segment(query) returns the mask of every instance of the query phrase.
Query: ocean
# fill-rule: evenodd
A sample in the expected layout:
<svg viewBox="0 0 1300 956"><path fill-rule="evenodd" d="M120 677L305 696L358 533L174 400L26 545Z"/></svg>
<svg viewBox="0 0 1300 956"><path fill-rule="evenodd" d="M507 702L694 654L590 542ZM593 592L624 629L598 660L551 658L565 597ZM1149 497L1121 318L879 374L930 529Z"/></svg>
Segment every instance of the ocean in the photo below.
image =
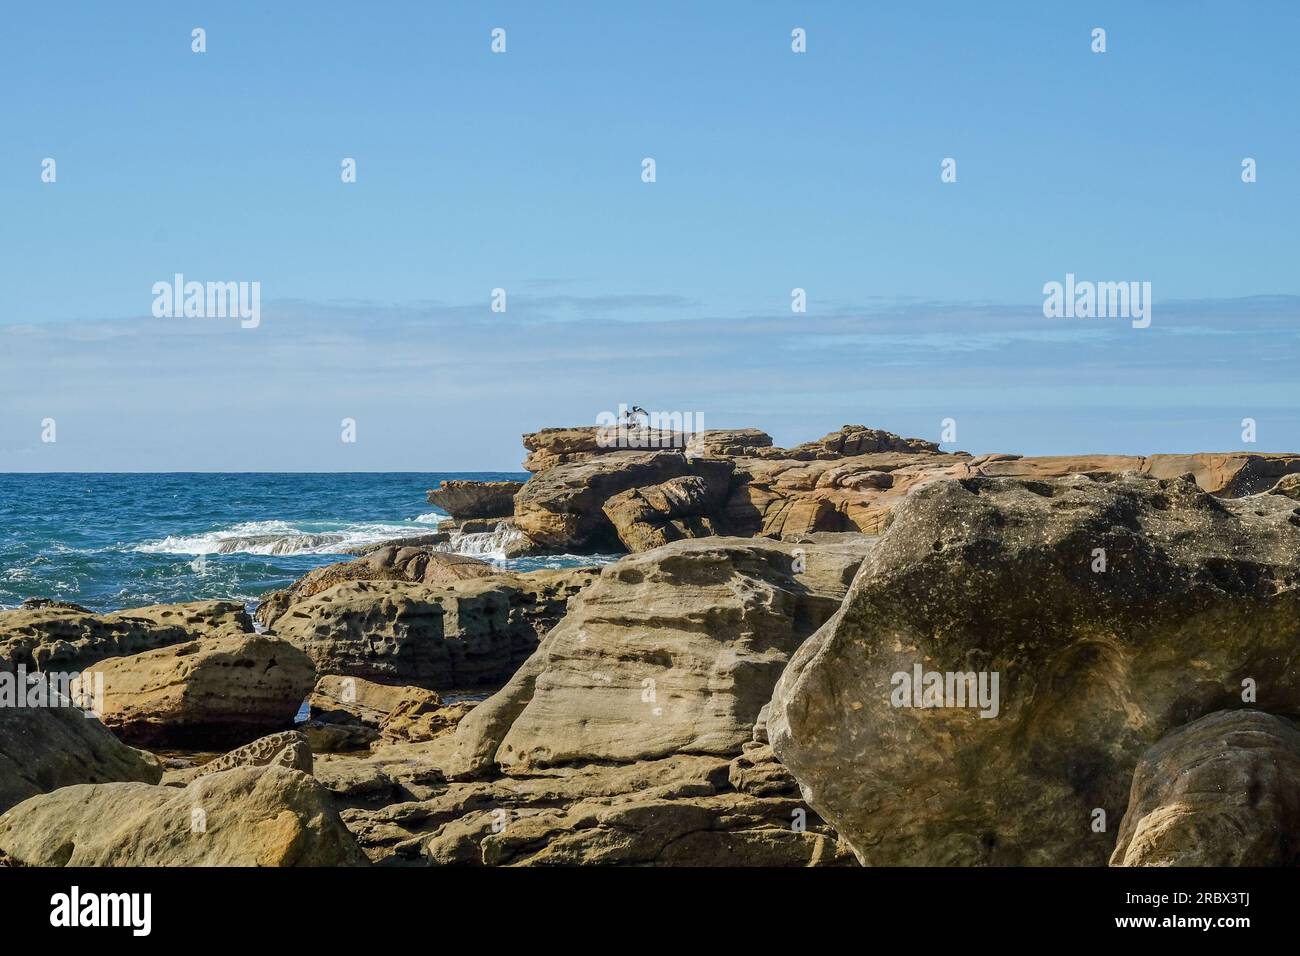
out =
<svg viewBox="0 0 1300 956"><path fill-rule="evenodd" d="M447 513L426 503L425 492L445 479L523 480L527 474L493 473L330 473L0 474L0 608L12 608L31 596L71 601L98 612L162 603L207 599L241 600L251 607L267 592L285 586L314 567L351 558L345 548L435 531ZM458 536L445 549L490 560L505 569L517 570L599 563L614 556L553 556L504 559L505 534L499 532Z"/></svg>

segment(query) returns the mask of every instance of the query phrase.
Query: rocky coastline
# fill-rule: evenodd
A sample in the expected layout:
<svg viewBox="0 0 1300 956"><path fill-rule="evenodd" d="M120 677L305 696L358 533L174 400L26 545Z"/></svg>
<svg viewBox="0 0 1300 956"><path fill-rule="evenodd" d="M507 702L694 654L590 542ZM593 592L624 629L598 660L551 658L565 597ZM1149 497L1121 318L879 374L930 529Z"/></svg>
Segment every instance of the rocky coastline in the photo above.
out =
<svg viewBox="0 0 1300 956"><path fill-rule="evenodd" d="M789 449L756 428L681 433L557 427L523 436L527 482L446 481L427 498L452 517L430 535L368 547L266 596L251 615L239 602L209 600L96 614L51 595L0 616L0 863L13 866L249 865L294 866L550 865L761 866L950 865L1296 865L1300 850L1300 454L975 456L856 424ZM508 555L623 555L609 564L518 572L440 549L450 533L499 535ZM79 705L93 699L94 719L72 706L20 706L14 688L75 672Z"/></svg>

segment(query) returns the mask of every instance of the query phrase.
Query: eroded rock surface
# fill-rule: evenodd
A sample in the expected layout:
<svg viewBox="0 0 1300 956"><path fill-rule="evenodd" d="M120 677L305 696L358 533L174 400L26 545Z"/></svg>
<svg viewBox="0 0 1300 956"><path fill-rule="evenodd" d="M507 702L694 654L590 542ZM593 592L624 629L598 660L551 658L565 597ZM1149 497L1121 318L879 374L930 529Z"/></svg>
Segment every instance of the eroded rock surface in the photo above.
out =
<svg viewBox="0 0 1300 956"><path fill-rule="evenodd" d="M505 574L448 582L438 586L394 581L357 581L340 583L292 605L275 621L274 632L309 653L319 673L355 677L387 684L410 684L433 690L461 690L502 684L535 649L539 638L563 614L569 600L590 583L595 571L581 568Z"/></svg>
<svg viewBox="0 0 1300 956"><path fill-rule="evenodd" d="M340 583L352 581L400 581L434 585L495 575L499 570L489 563L472 557L431 550L425 547L389 545L377 547L350 561L336 563L313 569L288 588L273 592L260 603L255 612L257 620L269 628L292 606Z"/></svg>
<svg viewBox="0 0 1300 956"><path fill-rule="evenodd" d="M345 809L342 815L375 862L446 865L612 865L775 866L853 865L853 855L828 827L795 796L762 797L734 789L728 781L729 763L725 758L683 755L626 764L567 767L491 780L443 783L427 788L420 798L379 807ZM350 786L360 786L360 776L352 776Z"/></svg>
<svg viewBox="0 0 1300 956"><path fill-rule="evenodd" d="M720 459L689 459L679 450L616 451L551 466L529 480L515 498L515 523L519 530L533 542L553 550L580 553L619 548L618 533L602 508L607 500L629 489L659 485L676 478L694 475L712 487L727 485L732 467L730 462Z"/></svg>
<svg viewBox="0 0 1300 956"><path fill-rule="evenodd" d="M622 545L630 552L646 551L681 539L713 536L719 532L712 517L726 498L730 483L730 476L720 474L711 480L700 475L690 475L672 479L661 484L632 489L609 498L602 506L603 512L613 525Z"/></svg>
<svg viewBox="0 0 1300 956"><path fill-rule="evenodd" d="M3 706L0 710L0 813L34 795L77 784L132 781L157 784L163 769L157 760L122 743L97 720L86 718L81 710L69 707L25 707Z"/></svg>
<svg viewBox="0 0 1300 956"><path fill-rule="evenodd" d="M517 481L501 481L443 480L438 488L427 492L427 502L443 509L456 519L504 517L513 514L513 499L524 483Z"/></svg>
<svg viewBox="0 0 1300 956"><path fill-rule="evenodd" d="M375 730L374 738L412 742L430 740L452 729L473 705L467 702L447 703L436 692L415 686L383 685L357 678L329 675L320 679L309 701L312 720L327 724L343 725L355 724Z"/></svg>
<svg viewBox="0 0 1300 956"><path fill-rule="evenodd" d="M854 863L848 848L802 800L793 780L763 743L763 707L790 651L836 610L872 541L862 536L844 536L833 542L790 543L719 538L679 542L609 564L504 689L465 714L453 733L421 743L390 743L362 759L344 756L320 760L316 771L347 808L344 817L375 862L488 865L609 864L670 865L829 865Z"/></svg>
<svg viewBox="0 0 1300 956"><path fill-rule="evenodd" d="M1240 705L1245 679L1258 682L1258 709L1286 713L1300 712L1300 515L1285 496L1217 499L1188 478L1168 479L1103 474L1040 480L973 478L935 482L901 501L892 524L868 556L841 611L797 651L774 693L768 728L776 754L802 785L805 797L854 847L863 862L884 865L1005 864L1103 865L1113 850L1113 833L1094 833L1089 823L1098 807L1113 821L1123 817L1135 766L1145 750L1171 730L1208 713ZM926 673L1000 676L997 716L981 717L979 707L907 707L896 674L911 675L918 666Z"/></svg>
<svg viewBox="0 0 1300 956"><path fill-rule="evenodd" d="M169 786L185 785L200 777L238 767L260 767L274 765L296 770L310 775L313 771L313 755L306 736L298 730L268 735L192 768L170 771L165 774L163 782Z"/></svg>
<svg viewBox="0 0 1300 956"><path fill-rule="evenodd" d="M290 643L268 635L244 634L188 642L134 655L103 660L95 666L95 673L103 676L102 722L123 740L139 745L190 747L236 746L292 726L293 719L315 683L315 672L309 657Z"/></svg>
<svg viewBox="0 0 1300 956"><path fill-rule="evenodd" d="M1300 863L1300 732L1289 720L1259 712L1240 710L1212 714L1171 732L1144 753L1134 776L1129 803L1110 862L1112 866L1286 866Z"/></svg>
<svg viewBox="0 0 1300 956"><path fill-rule="evenodd" d="M181 789L140 783L113 783L71 786L27 800L0 816L0 851L18 864L34 866L332 866L365 864L365 858L331 804L329 793L308 774L279 766L233 768L203 776Z"/></svg>
<svg viewBox="0 0 1300 956"><path fill-rule="evenodd" d="M735 755L752 736L754 723L786 661L800 642L837 609L853 574L871 545L867 539L855 536L838 545L797 545L761 540L717 538L680 542L609 564L507 685L465 717L455 733L466 773L497 766L513 773L578 761L635 761L685 753Z"/></svg>
<svg viewBox="0 0 1300 956"><path fill-rule="evenodd" d="M598 428L550 429L523 437L530 454L526 467L536 473L515 499L518 530L544 550L587 552L619 546L635 552L680 538L709 534L773 536L849 531L877 534L884 530L894 507L907 495L938 479L975 477L1053 478L1073 474L1134 472L1167 479L1190 473L1204 490L1221 497L1241 497L1267 490L1288 474L1300 474L1300 455L1229 453L1139 456L1101 455L1027 457L1011 454L971 455L942 452L937 443L850 424L815 441L784 450L758 429L708 430L687 436L670 433L615 435ZM700 489L682 482L688 475L707 480L709 502L703 503Z"/></svg>
<svg viewBox="0 0 1300 956"><path fill-rule="evenodd" d="M0 611L0 670L13 669L20 665L30 669L69 672L81 670L105 658L138 653L207 636L252 632L254 626L242 604L228 601L204 601L144 607L99 615L71 603L36 599L15 610Z"/></svg>

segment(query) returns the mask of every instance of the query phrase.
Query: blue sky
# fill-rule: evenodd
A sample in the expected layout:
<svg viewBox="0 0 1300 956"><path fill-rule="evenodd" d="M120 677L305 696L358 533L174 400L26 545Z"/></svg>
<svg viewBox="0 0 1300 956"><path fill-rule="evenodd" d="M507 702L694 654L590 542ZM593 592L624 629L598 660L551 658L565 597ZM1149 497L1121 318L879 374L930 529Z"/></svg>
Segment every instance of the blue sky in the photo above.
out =
<svg viewBox="0 0 1300 956"><path fill-rule="evenodd" d="M710 427L756 425L789 445L851 422L937 439L941 418L956 418L959 448L1020 453L1300 450L1300 240L1300 127L1296 122L1300 6L1290 2L1002 3L841 3L166 3L26 5L5 10L0 49L5 125L0 151L0 470L467 470L517 468L522 431L589 422L622 402L701 414ZM1124 320L1044 319L1041 287L1069 272L1091 280L1152 282L1153 326L1136 331ZM233 320L152 318L152 285L180 272L192 280L261 282L262 325L242 330ZM1241 418L1258 420L1258 445L1242 446ZM358 442L339 442L341 418L357 419ZM790 52L791 28L807 29L808 53ZM357 159L358 182L340 183L341 158ZM808 313L790 313L793 287L807 289ZM507 53L490 53L491 28L507 30ZM944 157L957 159L957 183L939 182ZM1242 158L1258 161L1258 182L1241 183ZM40 182L42 158L57 160L57 183ZM193 27L207 30L207 53L190 52ZM1107 29L1107 53L1092 53L1090 31ZM42 419L56 419L58 442L40 442ZM488 309L496 287L508 293L507 314ZM645 156L657 160L657 182L640 181Z"/></svg>

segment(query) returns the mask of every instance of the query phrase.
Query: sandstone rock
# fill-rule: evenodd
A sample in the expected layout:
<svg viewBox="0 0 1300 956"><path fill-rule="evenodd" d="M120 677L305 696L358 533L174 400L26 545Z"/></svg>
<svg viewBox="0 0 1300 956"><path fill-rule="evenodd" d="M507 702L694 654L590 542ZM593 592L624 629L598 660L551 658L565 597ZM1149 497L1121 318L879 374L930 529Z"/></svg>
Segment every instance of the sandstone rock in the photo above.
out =
<svg viewBox="0 0 1300 956"><path fill-rule="evenodd" d="M797 446L788 450L784 457L797 460L818 459L830 459L886 452L914 453L919 452L939 453L939 444L916 438L904 438L893 433L860 425L846 425L816 441Z"/></svg>
<svg viewBox="0 0 1300 956"><path fill-rule="evenodd" d="M347 754L325 755L316 757L314 776L330 792L333 804L342 811L370 806L385 806L409 801L412 797L383 768L368 757ZM383 858L381 854L374 854L370 859L377 860Z"/></svg>
<svg viewBox="0 0 1300 956"><path fill-rule="evenodd" d="M969 475L975 476L1038 479L1058 478L1076 474L1095 475L1103 474L1142 473L1146 462L1145 458L1138 456L1110 455L1090 455L1026 457L1017 455L990 455L969 461Z"/></svg>
<svg viewBox="0 0 1300 956"><path fill-rule="evenodd" d="M798 650L774 692L768 729L777 757L797 777L809 802L852 844L861 860L876 865L997 864L1103 864L1110 855L1112 837L1091 831L1091 814L1099 807L1113 820L1122 817L1135 764L1151 743L1181 724L1240 702L1244 678L1258 679L1261 710L1300 712L1300 673L1293 664L1296 621L1300 619L1300 517L1289 499L1264 494L1240 501L1216 499L1185 479L1077 475L1045 481L978 478L933 483L905 499L862 567L842 610ZM1001 675L997 717L982 718L974 707L893 707L915 666L938 673ZM1105 552L1105 572L1094 572L1100 549Z"/></svg>
<svg viewBox="0 0 1300 956"><path fill-rule="evenodd" d="M95 613L84 606L72 602L40 597L33 597L22 600L19 610L58 609L87 614Z"/></svg>
<svg viewBox="0 0 1300 956"><path fill-rule="evenodd" d="M744 743L741 755L733 759L729 768L729 780L734 789L740 792L762 797L788 796L797 798L800 793L798 784L793 776L776 758L770 746L755 742Z"/></svg>
<svg viewBox="0 0 1300 956"><path fill-rule="evenodd" d="M366 753L317 755L313 773L335 796L336 806L375 809L392 804L428 799L443 791L447 785L447 779L441 768L448 749L447 734L429 741L415 742L395 742L379 738Z"/></svg>
<svg viewBox="0 0 1300 956"><path fill-rule="evenodd" d="M198 637L231 636L253 632L252 620L242 602L213 600L173 604L155 605L104 614L105 621L145 620L159 627L181 627Z"/></svg>
<svg viewBox="0 0 1300 956"><path fill-rule="evenodd" d="M522 466L528 471L535 473L568 461L585 460L604 451L598 440L596 426L569 428L549 428L523 436L523 445L529 453Z"/></svg>
<svg viewBox="0 0 1300 956"><path fill-rule="evenodd" d="M626 490L662 484L671 479L694 475L702 479L709 489L727 485L732 467L727 460L688 458L679 451L614 451L587 459L553 466L530 479L515 498L515 525L529 540L552 550L585 553L597 550L618 550L620 546L615 528L603 510L605 502Z"/></svg>
<svg viewBox="0 0 1300 956"><path fill-rule="evenodd" d="M373 861L425 861L437 865L764 865L769 866L852 865L853 855L828 827L798 801L787 797L761 798L731 790L725 758L680 755L659 760L622 764L555 768L534 774L483 781L437 784L420 799L383 806L343 810L343 817Z"/></svg>
<svg viewBox="0 0 1300 956"><path fill-rule="evenodd" d="M522 481L495 481L443 480L438 489L430 490L427 494L428 503L444 509L454 518L485 518L510 516L513 512L514 495L524 486Z"/></svg>
<svg viewBox="0 0 1300 956"><path fill-rule="evenodd" d="M361 724L343 723L333 723L309 719L298 727L305 736L312 754L332 754L368 749L372 743L381 738L378 729Z"/></svg>
<svg viewBox="0 0 1300 956"><path fill-rule="evenodd" d="M334 866L363 864L365 859L330 803L329 795L310 775L279 766L233 768L201 777L182 789L137 783L113 783L71 786L27 800L0 816L0 849L19 864L34 866Z"/></svg>
<svg viewBox="0 0 1300 956"><path fill-rule="evenodd" d="M669 449L684 450L694 436L680 431L634 426L620 428L616 426L581 426L573 427L549 428L523 436L523 444L529 454L523 465L526 470L535 474L562 464L585 461L605 454Z"/></svg>
<svg viewBox="0 0 1300 956"><path fill-rule="evenodd" d="M812 827L799 832L792 827L793 814L804 811L799 801L763 800L727 793L719 797L684 800L645 800L634 797L578 804L561 811L521 812L498 832L481 832L495 821L492 813L469 814L430 840L426 852L434 863L446 858L471 862L475 844L484 865L563 865L754 866L758 867L848 865L853 858L832 833L814 819Z"/></svg>
<svg viewBox="0 0 1300 956"><path fill-rule="evenodd" d="M591 761L633 761L679 754L738 755L792 650L837 608L870 543L856 536L844 544L795 546L777 542L720 538L679 542L608 565L505 687L464 717L455 733L456 755L443 766L451 775L481 773L496 765L514 774L558 764Z"/></svg>
<svg viewBox="0 0 1300 956"><path fill-rule="evenodd" d="M1281 495L1294 500L1300 501L1300 474L1292 474L1283 477L1267 492L1270 494Z"/></svg>
<svg viewBox="0 0 1300 956"><path fill-rule="evenodd" d="M433 692L415 686L379 684L365 679L331 674L320 677L308 701L310 719L329 723L357 723L377 729L388 715L407 699L434 696Z"/></svg>
<svg viewBox="0 0 1300 956"><path fill-rule="evenodd" d="M449 704L445 703L434 693L428 691L429 695L426 699L409 698L401 703L385 718L380 727L381 734L386 740L417 742L432 740L453 730L462 718L474 708L474 703L462 701Z"/></svg>
<svg viewBox="0 0 1300 956"><path fill-rule="evenodd" d="M0 813L34 795L77 784L129 781L157 784L163 769L155 759L120 742L95 719L87 719L80 710L69 707L42 707L36 708L0 706Z"/></svg>
<svg viewBox="0 0 1300 956"><path fill-rule="evenodd" d="M129 656L101 661L94 670L103 675L104 693L102 721L122 739L144 746L234 746L291 726L299 707L314 684L314 670L308 656L288 642L267 635L245 634L189 642Z"/></svg>
<svg viewBox="0 0 1300 956"><path fill-rule="evenodd" d="M687 455L705 457L758 457L781 450L773 448L773 442L770 436L756 428L739 428L737 429L714 429L704 430L691 436L687 444Z"/></svg>
<svg viewBox="0 0 1300 956"><path fill-rule="evenodd" d="M281 766L309 774L313 771L312 752L306 736L298 731L286 731L261 738L195 767L166 773L163 783L172 786L185 785L200 777L239 767Z"/></svg>
<svg viewBox="0 0 1300 956"><path fill-rule="evenodd" d="M878 534L884 530L893 507L906 495L932 481L968 474L968 455L952 454L884 452L850 457L832 455L812 460L776 459L746 459L737 461L732 489L720 515L720 524L733 534L785 537L822 533L856 532Z"/></svg>
<svg viewBox="0 0 1300 956"><path fill-rule="evenodd" d="M452 535L446 529L433 532L407 536L366 544L344 549L338 553L359 556L364 556L388 548L424 548L432 546L449 544ZM454 525L453 519L447 519L439 525L440 529L451 521Z"/></svg>
<svg viewBox="0 0 1300 956"><path fill-rule="evenodd" d="M623 546L630 552L642 552L680 539L712 536L719 533L710 515L716 512L727 494L729 483L727 476L718 476L711 482L698 474L673 479L658 485L632 489L613 496L604 503L602 509L613 525Z"/></svg>
<svg viewBox="0 0 1300 956"><path fill-rule="evenodd" d="M1300 732L1287 720L1255 711L1227 711L1212 714L1174 731L1154 744L1142 757L1135 773L1128 806L1110 862L1114 866L1280 866L1300 863Z"/></svg>
<svg viewBox="0 0 1300 956"><path fill-rule="evenodd" d="M462 690L504 683L537 646L538 636L554 623L571 597L589 584L594 572L590 569L566 569L450 582L440 587L394 582L354 582L339 584L293 606L276 621L275 632L305 649L321 672L393 684L411 684L430 689Z"/></svg>
<svg viewBox="0 0 1300 956"><path fill-rule="evenodd" d="M1285 475L1300 473L1300 455L1289 454L1219 453L1198 453L1185 455L1120 456L1116 455L1049 456L1036 457L992 456L977 466L972 462L976 473L991 477L1049 478L1072 474L1119 473L1133 472L1157 478L1172 479L1187 474L1192 475L1200 488L1217 496L1234 498L1266 491Z"/></svg>
<svg viewBox="0 0 1300 956"><path fill-rule="evenodd" d="M202 766L200 776L236 767L253 766L281 766L310 774L312 770L312 755L305 736L297 731L286 731L264 737L225 754Z"/></svg>
<svg viewBox="0 0 1300 956"><path fill-rule="evenodd" d="M772 447L771 437L756 429L712 429L686 436L659 432L637 450L611 443L601 429L552 429L524 437L531 454L524 466L536 473L515 500L516 523L528 539L547 550L584 551L613 547L616 535L605 518L613 518L619 537L628 537L645 549L678 537L717 533L780 535L789 531L879 531L889 506L872 509L859 487L887 487L890 478L861 460L818 490L811 483L796 496L771 487L782 474L805 464L874 457L886 469L923 462L932 467L950 467L952 457L939 452L937 444L860 426L848 426L819 440L787 450ZM730 485L733 468L740 481L724 509L720 501L709 500L710 512L699 511L696 501L683 510L673 481L691 474L706 480L710 500ZM637 489L656 499L648 503L634 493ZM617 497L611 515L603 507ZM824 465L806 474L812 476L827 470ZM638 526L644 518L651 526L643 531ZM691 518L690 522L671 522L671 518ZM855 473L875 470L869 478Z"/></svg>
<svg viewBox="0 0 1300 956"><path fill-rule="evenodd" d="M752 735L752 742L755 743L765 745L770 743L768 735L768 721L770 716L771 704L769 700L760 710L755 722Z"/></svg>
<svg viewBox="0 0 1300 956"><path fill-rule="evenodd" d="M137 653L208 636L249 632L254 628L242 603L223 601L205 601L145 607L99 615L71 603L39 600L26 602L22 608L0 612L0 670L10 670L20 666L48 671L74 672L84 669L105 658Z"/></svg>
<svg viewBox="0 0 1300 956"><path fill-rule="evenodd" d="M381 736L394 740L418 741L431 739L453 728L474 705L467 703L446 704L437 693L420 687L383 685L362 679L330 675L320 679L309 701L312 717L322 723L357 722L376 731L372 740Z"/></svg>
<svg viewBox="0 0 1300 956"><path fill-rule="evenodd" d="M975 477L1054 478L1077 474L1117 474L1130 472L1168 479L1191 473L1203 489L1221 497L1236 497L1261 491L1288 469L1300 471L1300 456L1215 454L1135 456L1100 455L1027 457L999 454L973 458L961 452L947 453L926 451L927 443L901 438L902 447L915 441L917 450L844 455L870 443L851 441L851 432L838 444L835 433L819 442L773 456L737 460L730 496L714 521L725 533L782 537L821 532L857 531L876 535L885 531L894 508L907 496L939 480Z"/></svg>
<svg viewBox="0 0 1300 956"><path fill-rule="evenodd" d="M1077 474L1136 472L1166 478L1191 473L1203 489L1228 498L1264 491L1286 473L1300 473L1300 455L1215 454L1135 456L1095 455L1028 458L1015 455L986 455L974 459L963 453L942 453L936 444L861 426L847 426L817 441L786 450L774 448L762 432L746 437L743 430L703 432L693 437L686 456L703 453L716 463L729 462L735 467L729 497L720 510L699 514L691 510L695 535L713 527L715 533L775 536L821 532L856 531L881 534L897 501L935 480L976 476L1046 478ZM613 450L563 454L546 463L545 472L565 464L516 505L523 518L519 526L530 539L553 551L593 547L587 539L598 538L608 547L613 539L594 512L593 505L620 496L615 508L625 513L637 499L634 491L682 476L678 469L668 476L620 475L625 457L636 452ZM598 491L575 495L565 479L577 474L600 477L607 486L621 485L614 494ZM623 519L635 524L635 509Z"/></svg>
<svg viewBox="0 0 1300 956"><path fill-rule="evenodd" d="M1300 473L1300 454L1199 453L1190 455L1151 455L1145 461L1143 472L1159 478L1171 478L1190 473L1201 488L1217 496L1236 498L1265 491L1276 484L1283 476Z"/></svg>
<svg viewBox="0 0 1300 956"><path fill-rule="evenodd" d="M339 583L351 581L405 581L432 585L496 574L498 570L490 564L475 558L417 547L399 547L390 545L377 548L354 560L327 565L310 571L287 589L271 592L255 610L257 621L270 628L293 605L313 596Z"/></svg>
<svg viewBox="0 0 1300 956"><path fill-rule="evenodd" d="M851 424L818 440L786 449L773 447L769 436L755 429L706 430L689 436L655 432L662 444L627 448L599 428L547 430L524 437L531 454L525 466L537 473L515 500L518 529L539 548L555 551L589 551L615 548L617 537L631 550L656 546L675 538L708 534L781 536L822 532L883 533L895 504L936 480L981 476L1043 479L1078 474L1135 472L1165 479L1191 473L1202 489L1226 498L1265 492L1286 474L1300 474L1300 455L1229 453L1139 456L1105 455L1027 457L995 453L974 458L962 452L944 453L936 443ZM714 468L719 485L725 478L730 490L722 506L703 512L693 503L683 511L669 491L674 480ZM659 456L683 452L686 463Z"/></svg>
<svg viewBox="0 0 1300 956"><path fill-rule="evenodd" d="M828 542L793 544L720 538L680 542L607 566L502 691L470 710L454 732L426 741L377 743L370 755L318 758L315 771L345 808L344 818L373 862L478 865L843 865L855 862L847 845L802 801L792 778L755 738L772 683L792 647L838 607L871 539L855 535Z"/></svg>

